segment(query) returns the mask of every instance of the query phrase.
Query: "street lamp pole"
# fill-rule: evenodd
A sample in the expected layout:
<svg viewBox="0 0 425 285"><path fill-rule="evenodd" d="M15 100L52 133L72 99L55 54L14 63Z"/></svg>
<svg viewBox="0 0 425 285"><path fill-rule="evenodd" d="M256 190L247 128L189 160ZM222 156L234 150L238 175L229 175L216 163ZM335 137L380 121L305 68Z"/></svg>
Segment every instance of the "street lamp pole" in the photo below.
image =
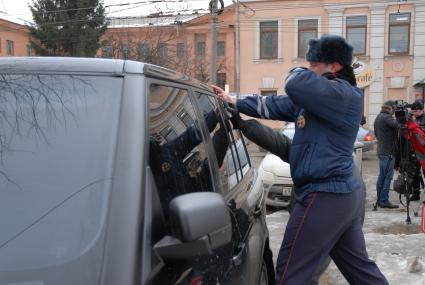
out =
<svg viewBox="0 0 425 285"><path fill-rule="evenodd" d="M240 17L240 5L239 0L236 0L236 92L238 97L240 94Z"/></svg>
<svg viewBox="0 0 425 285"><path fill-rule="evenodd" d="M217 0L212 0L211 3L212 20L211 35L211 71L210 80L212 84L216 85L216 68L217 48L217 29L218 17L217 4Z"/></svg>

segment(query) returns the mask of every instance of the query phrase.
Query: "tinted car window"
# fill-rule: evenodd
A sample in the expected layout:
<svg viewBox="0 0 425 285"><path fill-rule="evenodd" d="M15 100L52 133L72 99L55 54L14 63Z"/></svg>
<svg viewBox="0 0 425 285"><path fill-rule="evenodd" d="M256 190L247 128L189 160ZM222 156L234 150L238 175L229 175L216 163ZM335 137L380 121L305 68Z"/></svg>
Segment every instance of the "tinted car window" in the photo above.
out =
<svg viewBox="0 0 425 285"><path fill-rule="evenodd" d="M229 183L231 187L231 188L235 186L236 186L237 182L236 177L237 177L236 170L240 172L237 174L241 177L247 173L250 167L247 154L244 147L242 139L238 139L236 143L236 148L232 143L232 150L231 152L229 148L229 150L227 156L228 163L232 166L229 169ZM236 169L231 165L235 165L229 161L233 159L232 155L232 151L233 151L233 157L234 155L236 161L238 161L238 156L239 158L241 167L237 169ZM242 168L242 174L240 173Z"/></svg>
<svg viewBox="0 0 425 285"><path fill-rule="evenodd" d="M203 112L209 112L215 109L219 110L219 124L214 131L210 133L212 139L216 142L215 151L217 155L220 175L223 191L227 192L234 188L242 178L244 174L248 171L250 167L248 157L238 131L233 130L230 124L225 122L225 113L218 109L218 101L214 98L206 94L196 93L196 96ZM217 137L226 136L226 143L222 137L221 139L221 147L217 147L218 142ZM221 135L218 133L225 129L225 133ZM224 145L226 146L225 151L220 149Z"/></svg>
<svg viewBox="0 0 425 285"><path fill-rule="evenodd" d="M45 75L16 75L2 74L0 80L0 151L1 155L0 174L0 271L27 270L62 264L78 258L94 246L104 226L110 188L113 177L113 164L120 104L122 79L91 76ZM96 280L98 272L87 272L86 278Z"/></svg>
<svg viewBox="0 0 425 285"><path fill-rule="evenodd" d="M194 106L191 101L187 90L158 84L151 84L149 97L150 101L150 118L149 127L150 131L149 152L149 161L158 191L162 206L167 218L169 204L172 199L180 195L197 191L214 191L210 173L210 166L204 141L202 137L200 124L196 117ZM203 114L205 121L209 122L211 130L215 128L218 122L217 117L213 109ZM173 132L176 136L163 136L163 129L168 129L167 133Z"/></svg>

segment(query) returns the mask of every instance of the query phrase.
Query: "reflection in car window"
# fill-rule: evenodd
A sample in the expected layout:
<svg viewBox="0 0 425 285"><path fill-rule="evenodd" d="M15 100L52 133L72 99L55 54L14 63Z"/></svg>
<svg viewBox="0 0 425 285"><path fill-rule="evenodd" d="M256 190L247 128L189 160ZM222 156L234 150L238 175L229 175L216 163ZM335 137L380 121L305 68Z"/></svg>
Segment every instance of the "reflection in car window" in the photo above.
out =
<svg viewBox="0 0 425 285"><path fill-rule="evenodd" d="M246 151L245 150L242 139L239 138L239 134L235 132L235 138L237 138L236 144L236 148L232 143L232 150L229 149L227 154L226 157L230 166L229 169L229 187L232 188L237 185L237 184L241 179L248 171L250 167ZM234 157L236 157L236 161L237 163L239 157L241 167L237 167L237 174L235 168L231 162L232 158L232 152ZM241 171L242 169L242 173L241 175ZM239 176L239 180L238 179Z"/></svg>
<svg viewBox="0 0 425 285"><path fill-rule="evenodd" d="M65 75L18 75L2 74L0 78L0 160L0 275L4 271L14 271L24 268L29 270L66 263L79 257L91 247L99 236L103 226L112 178L113 163L121 96L122 79L108 77ZM102 258L92 254L91 258Z"/></svg>
<svg viewBox="0 0 425 285"><path fill-rule="evenodd" d="M217 127L215 131L210 133L213 141L218 141L217 138L221 137L225 137L226 141L225 149L221 150L220 148L223 147L223 143L224 138L221 139L221 143L214 143L215 152L217 153L217 158L219 166L220 177L223 191L227 192L237 185L237 183L241 180L243 175L249 170L248 158L244 148L243 142L240 139L239 132L232 130L231 125L230 124L226 124L224 118L225 114L221 112L219 117L220 127ZM205 113L218 107L218 101L214 98L206 94L196 93L198 100L202 105ZM228 132L221 134L217 131L226 130L226 127ZM234 143L236 142L238 152L236 153ZM242 172L239 162L239 160L244 169ZM230 145L234 146L231 149ZM239 171L235 171L236 168Z"/></svg>
<svg viewBox="0 0 425 285"><path fill-rule="evenodd" d="M187 90L163 85L151 84L149 97L150 101L150 118L149 127L150 131L149 152L149 161L165 214L168 218L168 210L170 201L177 196L188 193L200 191L213 191L209 161L202 137L199 123L196 119L194 108L189 98ZM212 129L217 125L217 117L213 109L212 111L204 114L205 120L210 123ZM168 134L174 133L173 138ZM164 136L164 129L168 130Z"/></svg>
<svg viewBox="0 0 425 285"><path fill-rule="evenodd" d="M185 109L182 109L178 114L178 118L184 123L186 127L188 127L194 123L193 119L191 117Z"/></svg>

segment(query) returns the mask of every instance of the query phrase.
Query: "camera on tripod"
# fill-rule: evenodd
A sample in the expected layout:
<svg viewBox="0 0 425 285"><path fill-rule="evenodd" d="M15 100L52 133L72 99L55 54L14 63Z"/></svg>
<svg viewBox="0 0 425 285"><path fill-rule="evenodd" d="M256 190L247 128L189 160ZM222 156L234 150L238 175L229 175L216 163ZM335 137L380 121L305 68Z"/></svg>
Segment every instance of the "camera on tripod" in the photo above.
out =
<svg viewBox="0 0 425 285"><path fill-rule="evenodd" d="M404 100L396 100L395 103L394 108L393 106L394 110L395 117L400 126L403 127L406 125L407 121L408 121L412 118L412 114L409 110L412 106L412 104L407 104L409 103L402 101Z"/></svg>
<svg viewBox="0 0 425 285"><path fill-rule="evenodd" d="M407 217L406 222L411 223L409 206L411 197L416 189L420 186L420 169L425 170L425 134L423 130L415 119L411 110L413 106L402 100L396 100L393 106L394 114L400 129L399 137L395 148L396 164L398 164L400 174L394 182L393 187L396 192L398 192L400 201L407 209ZM406 197L406 205L402 201L402 196ZM415 215L418 214L416 210Z"/></svg>

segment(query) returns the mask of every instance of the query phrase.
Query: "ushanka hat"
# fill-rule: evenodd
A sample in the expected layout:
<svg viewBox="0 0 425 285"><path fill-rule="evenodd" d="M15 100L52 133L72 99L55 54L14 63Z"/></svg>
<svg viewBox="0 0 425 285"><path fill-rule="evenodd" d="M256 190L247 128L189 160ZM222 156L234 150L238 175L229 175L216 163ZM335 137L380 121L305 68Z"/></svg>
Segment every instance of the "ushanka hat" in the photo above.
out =
<svg viewBox="0 0 425 285"><path fill-rule="evenodd" d="M346 65L350 66L352 64L353 56L353 47L342 37L335 35L324 35L319 39L311 39L309 42L309 48L306 54L306 60L311 62L315 62L332 63L337 62L342 65Z"/></svg>

